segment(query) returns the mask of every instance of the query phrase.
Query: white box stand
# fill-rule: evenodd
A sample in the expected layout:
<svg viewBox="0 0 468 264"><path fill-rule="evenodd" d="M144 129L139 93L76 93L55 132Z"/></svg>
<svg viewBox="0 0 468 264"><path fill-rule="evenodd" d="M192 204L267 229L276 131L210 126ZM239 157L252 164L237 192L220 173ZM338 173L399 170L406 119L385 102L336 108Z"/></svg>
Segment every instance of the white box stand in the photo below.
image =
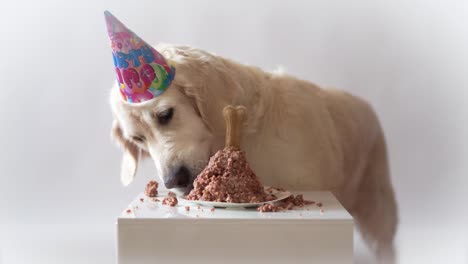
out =
<svg viewBox="0 0 468 264"><path fill-rule="evenodd" d="M330 192L293 192L304 194L305 199L323 203L323 213L317 205L310 205L284 212L261 213L253 209L228 209L216 208L213 213L210 207L199 207L191 205L189 213L185 209L185 205L180 204L174 208L152 201L141 193L117 218L117 263L122 264L188 263L334 263L353 263L353 219Z"/></svg>

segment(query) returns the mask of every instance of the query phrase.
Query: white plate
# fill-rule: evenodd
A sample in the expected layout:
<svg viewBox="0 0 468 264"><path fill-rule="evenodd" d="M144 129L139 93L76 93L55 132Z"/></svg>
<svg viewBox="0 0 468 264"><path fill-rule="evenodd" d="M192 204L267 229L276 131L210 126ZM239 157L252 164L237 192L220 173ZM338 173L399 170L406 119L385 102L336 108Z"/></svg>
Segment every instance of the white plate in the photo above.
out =
<svg viewBox="0 0 468 264"><path fill-rule="evenodd" d="M267 203L272 203L280 201L290 196L292 194L288 191L280 191L276 189L272 188L272 190L271 194L274 194L277 198L278 199L263 202L255 203L239 203L217 202L212 201L192 200L187 200L183 198L178 198L179 202L182 204L194 204L211 207L234 208L238 208L243 207L241 208L257 207ZM265 186L265 190L268 194L267 190L269 187Z"/></svg>

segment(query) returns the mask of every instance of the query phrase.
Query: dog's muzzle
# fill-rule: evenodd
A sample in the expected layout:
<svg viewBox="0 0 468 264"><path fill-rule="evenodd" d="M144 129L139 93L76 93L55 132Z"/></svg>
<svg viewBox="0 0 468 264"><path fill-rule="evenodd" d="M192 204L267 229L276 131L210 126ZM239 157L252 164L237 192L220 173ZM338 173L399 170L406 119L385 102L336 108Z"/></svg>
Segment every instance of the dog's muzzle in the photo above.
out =
<svg viewBox="0 0 468 264"><path fill-rule="evenodd" d="M174 173L172 173L165 178L164 181L165 186L169 189L176 188L184 188L188 187L191 183L191 174L189 170L184 166L180 166Z"/></svg>

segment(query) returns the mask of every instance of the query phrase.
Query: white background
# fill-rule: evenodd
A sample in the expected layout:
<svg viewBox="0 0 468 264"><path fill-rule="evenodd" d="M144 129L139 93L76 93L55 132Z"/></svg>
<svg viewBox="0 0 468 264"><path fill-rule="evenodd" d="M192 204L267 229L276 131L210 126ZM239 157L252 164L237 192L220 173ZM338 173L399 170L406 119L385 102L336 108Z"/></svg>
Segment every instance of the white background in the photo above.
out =
<svg viewBox="0 0 468 264"><path fill-rule="evenodd" d="M271 70L282 64L289 73L325 86L332 86L348 90L369 100L375 107L381 119L388 141L393 179L400 207L401 219L397 242L401 263L468 263L468 163L466 159L468 152L468 5L466 1L175 1L21 1L1 0L0 11L0 229L0 263L113 263L115 259L115 218L126 205L155 173L149 162L144 165L135 182L125 189L119 183L120 151L109 142L111 116L108 104L108 94L115 77L103 14L107 8L150 43L165 42L196 46L223 56ZM356 263L369 263L366 253L359 241L356 250Z"/></svg>

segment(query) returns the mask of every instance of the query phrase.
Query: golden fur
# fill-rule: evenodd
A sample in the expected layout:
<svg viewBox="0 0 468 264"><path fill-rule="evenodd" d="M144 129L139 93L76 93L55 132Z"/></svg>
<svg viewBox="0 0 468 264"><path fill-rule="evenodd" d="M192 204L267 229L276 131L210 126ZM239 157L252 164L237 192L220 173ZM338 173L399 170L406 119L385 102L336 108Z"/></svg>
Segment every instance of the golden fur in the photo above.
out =
<svg viewBox="0 0 468 264"><path fill-rule="evenodd" d="M195 176L206 164L210 156L223 147L225 131L222 109L229 104L246 106L248 118L244 125L242 146L252 167L263 184L301 190L331 190L354 218L357 226L370 246L374 248L381 260L393 262L393 240L398 220L396 203L390 177L384 136L377 117L369 104L362 100L345 92L321 88L313 84L287 75L270 73L189 47L162 45L157 48L166 58L176 63L176 75L172 85L162 96L141 105L128 105L121 100L115 86L111 95L111 104L115 120L112 133L125 151L122 166L122 181L126 184L130 183L135 174L140 155L152 157L161 180L175 167L185 164ZM154 113L168 104L175 107L174 117L168 127L160 127L154 120ZM147 138L144 143L132 141L132 136L136 133Z"/></svg>

